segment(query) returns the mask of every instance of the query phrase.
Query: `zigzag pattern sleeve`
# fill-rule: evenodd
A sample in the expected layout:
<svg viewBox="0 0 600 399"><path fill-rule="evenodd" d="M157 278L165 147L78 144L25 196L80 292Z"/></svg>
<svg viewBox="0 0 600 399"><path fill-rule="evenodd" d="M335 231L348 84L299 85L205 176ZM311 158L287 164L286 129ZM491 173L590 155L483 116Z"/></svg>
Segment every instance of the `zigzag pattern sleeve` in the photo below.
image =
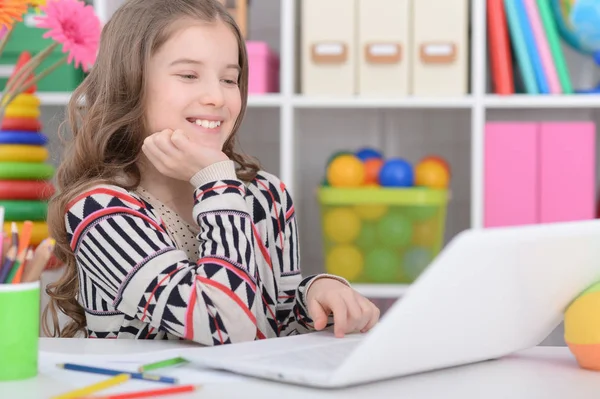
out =
<svg viewBox="0 0 600 399"><path fill-rule="evenodd" d="M278 285L279 289L277 312L277 318L280 325L280 335L288 335L299 334L314 331L313 321L309 314L306 299L306 295L312 284L320 278L333 278L350 287L349 282L341 277L324 273L303 278L300 266L298 226L293 201L288 190L282 186L283 190L282 196L285 200L283 208L285 212L284 244L281 271L281 278ZM333 315L329 315L326 327L332 326L334 321Z"/></svg>
<svg viewBox="0 0 600 399"><path fill-rule="evenodd" d="M68 235L80 269L80 281L90 282L95 290L118 310L129 316L148 323L154 328L207 345L214 345L251 340L264 336L257 327L255 298L254 259L251 221L244 202L245 186L238 180L221 180L197 188L194 213L202 229L200 255L197 264L189 262L184 252L175 248L160 219L142 202L121 188L114 186L103 186L84 193L69 205L66 217Z"/></svg>
<svg viewBox="0 0 600 399"><path fill-rule="evenodd" d="M281 276L278 286L278 300L276 316L280 325L280 335L290 335L312 331L314 330L312 320L309 316L308 310L305 303L304 296L307 284L315 277L313 276L303 278L301 274L298 237L298 229L294 207L287 189L284 194L287 198L287 206L285 210L284 244L283 253L283 262L281 266Z"/></svg>

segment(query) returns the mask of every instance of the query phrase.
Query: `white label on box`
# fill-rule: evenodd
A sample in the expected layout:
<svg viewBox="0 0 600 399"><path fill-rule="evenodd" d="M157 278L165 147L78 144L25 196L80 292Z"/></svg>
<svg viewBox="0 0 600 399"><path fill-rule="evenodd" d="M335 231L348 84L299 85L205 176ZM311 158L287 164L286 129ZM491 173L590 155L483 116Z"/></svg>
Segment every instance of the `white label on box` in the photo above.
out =
<svg viewBox="0 0 600 399"><path fill-rule="evenodd" d="M452 45L448 44L428 44L425 48L424 50L426 55L435 56L447 56L452 55Z"/></svg>
<svg viewBox="0 0 600 399"><path fill-rule="evenodd" d="M343 44L331 42L332 43L320 43L316 45L314 50L317 55L342 55L344 52L344 48Z"/></svg>
<svg viewBox="0 0 600 399"><path fill-rule="evenodd" d="M369 46L369 51L371 55L376 56L393 56L397 54L398 52L398 46L394 44L373 44Z"/></svg>
<svg viewBox="0 0 600 399"><path fill-rule="evenodd" d="M424 51L425 55L430 56L451 56L453 53L453 48L451 44L428 44L430 45L425 46Z"/></svg>

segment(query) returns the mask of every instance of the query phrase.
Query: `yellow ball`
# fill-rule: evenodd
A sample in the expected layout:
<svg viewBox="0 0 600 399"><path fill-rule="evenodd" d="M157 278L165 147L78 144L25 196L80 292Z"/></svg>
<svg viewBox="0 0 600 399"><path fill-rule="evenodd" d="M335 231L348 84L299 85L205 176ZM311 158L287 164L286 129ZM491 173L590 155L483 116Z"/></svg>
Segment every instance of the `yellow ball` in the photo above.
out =
<svg viewBox="0 0 600 399"><path fill-rule="evenodd" d="M358 187L364 184L365 178L365 170L364 165L360 159L354 155L350 154L342 154L331 161L327 169L327 180L332 187Z"/></svg>
<svg viewBox="0 0 600 399"><path fill-rule="evenodd" d="M416 246L426 247L430 247L434 245L438 239L439 232L438 219L430 219L423 221L418 221L413 223L412 234L412 244Z"/></svg>
<svg viewBox="0 0 600 399"><path fill-rule="evenodd" d="M357 247L350 245L340 245L332 248L326 256L326 268L327 272L347 279L351 281L359 277L363 270L364 266L364 259L363 255Z"/></svg>
<svg viewBox="0 0 600 399"><path fill-rule="evenodd" d="M361 228L361 222L357 214L350 208L333 208L325 213L324 218L324 229L326 238L332 242L341 244L353 242L359 235Z"/></svg>
<svg viewBox="0 0 600 399"><path fill-rule="evenodd" d="M371 204L367 205L357 205L354 207L355 211L361 219L365 220L374 221L378 220L386 214L388 210L388 206L381 204Z"/></svg>
<svg viewBox="0 0 600 399"><path fill-rule="evenodd" d="M571 343L578 344L600 344L600 291L584 294L575 299L565 312L564 322L565 332L565 340Z"/></svg>
<svg viewBox="0 0 600 399"><path fill-rule="evenodd" d="M570 350L573 354L580 366L585 369L596 370L600 371L600 282L589 288L577 297L569 306L565 312L564 318L565 340Z"/></svg>

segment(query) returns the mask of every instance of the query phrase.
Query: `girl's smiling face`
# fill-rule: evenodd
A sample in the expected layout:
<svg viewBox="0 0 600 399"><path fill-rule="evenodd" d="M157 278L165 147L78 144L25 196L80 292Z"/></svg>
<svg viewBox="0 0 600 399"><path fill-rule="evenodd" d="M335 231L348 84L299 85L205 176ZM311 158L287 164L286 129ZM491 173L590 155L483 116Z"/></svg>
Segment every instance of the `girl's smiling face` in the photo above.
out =
<svg viewBox="0 0 600 399"><path fill-rule="evenodd" d="M182 129L191 141L220 150L230 134L240 113L242 104L240 89L238 85L240 74L238 44L235 36L229 27L219 20L211 23L190 22L175 31L150 60L147 70L146 118L150 134L166 129Z"/></svg>

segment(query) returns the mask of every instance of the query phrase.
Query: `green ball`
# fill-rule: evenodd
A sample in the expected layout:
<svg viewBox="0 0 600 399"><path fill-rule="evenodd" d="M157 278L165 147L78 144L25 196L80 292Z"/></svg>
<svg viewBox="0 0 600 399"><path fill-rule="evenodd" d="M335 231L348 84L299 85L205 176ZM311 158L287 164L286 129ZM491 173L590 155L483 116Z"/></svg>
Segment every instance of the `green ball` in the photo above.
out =
<svg viewBox="0 0 600 399"><path fill-rule="evenodd" d="M367 278L371 281L379 283L392 283L398 281L401 273L401 259L394 251L383 248L377 248L367 253L365 260L365 264L364 271Z"/></svg>
<svg viewBox="0 0 600 399"><path fill-rule="evenodd" d="M419 247L415 247L406 251L403 258L403 265L404 273L410 281L414 281L425 269L430 263L434 259L431 251L425 248Z"/></svg>
<svg viewBox="0 0 600 399"><path fill-rule="evenodd" d="M415 206L406 208L406 213L409 218L414 221L424 221L432 218L436 216L439 208L436 206Z"/></svg>
<svg viewBox="0 0 600 399"><path fill-rule="evenodd" d="M394 211L389 213L378 222L377 229L379 242L385 247L398 249L399 248L407 245L411 241L412 233L412 223L408 218L398 211Z"/></svg>
<svg viewBox="0 0 600 399"><path fill-rule="evenodd" d="M373 223L363 222L361 228L359 235L356 240L357 245L363 252L367 252L376 246L377 242L377 226Z"/></svg>

